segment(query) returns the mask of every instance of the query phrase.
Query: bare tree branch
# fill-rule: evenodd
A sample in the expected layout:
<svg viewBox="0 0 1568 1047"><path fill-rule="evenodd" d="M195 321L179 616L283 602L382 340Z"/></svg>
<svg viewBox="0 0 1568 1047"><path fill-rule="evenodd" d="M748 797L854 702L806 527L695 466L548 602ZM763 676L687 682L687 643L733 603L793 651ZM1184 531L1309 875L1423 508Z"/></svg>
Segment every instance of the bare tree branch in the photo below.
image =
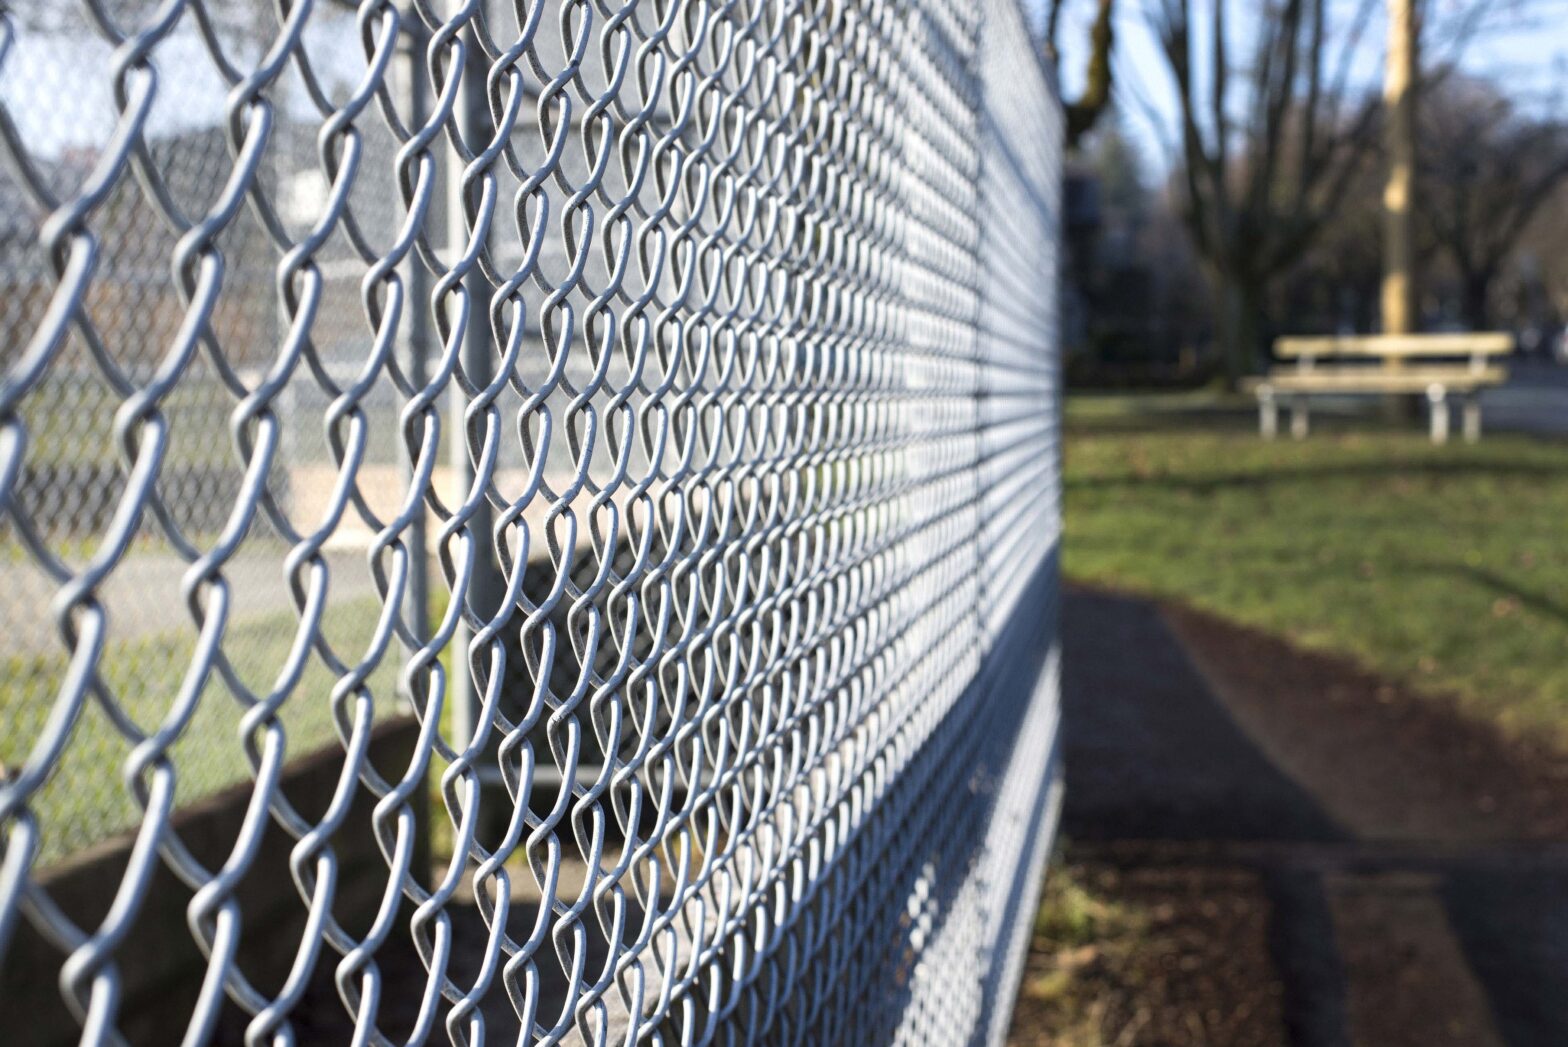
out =
<svg viewBox="0 0 1568 1047"><path fill-rule="evenodd" d="M1420 180L1426 206L1419 214L1429 248L1451 260L1464 287L1466 322L1476 326L1488 326L1490 290L1507 265L1530 224L1568 178L1568 123L1526 114L1493 85L1448 71L1429 79L1424 88L1430 101L1422 113Z"/></svg>
<svg viewBox="0 0 1568 1047"><path fill-rule="evenodd" d="M1112 53L1114 46L1114 0L1099 0L1096 18L1090 33L1091 48L1083 94L1067 106L1067 146L1072 149L1091 130L1111 100L1113 83ZM1055 1L1051 15L1053 20L1060 15L1061 0Z"/></svg>
<svg viewBox="0 0 1568 1047"><path fill-rule="evenodd" d="M1046 21L1044 43L1046 53L1054 65L1060 62L1059 42L1059 31L1060 19L1066 0L1051 0Z"/></svg>
<svg viewBox="0 0 1568 1047"><path fill-rule="evenodd" d="M1346 14L1334 0L1275 0L1243 23L1254 36L1238 62L1229 0L1209 0L1202 85L1196 67L1192 0L1165 0L1148 16L1169 67L1179 108L1184 216L1198 253L1208 268L1220 302L1222 338L1232 378L1249 368L1261 344L1262 306L1269 288L1308 251L1369 161L1376 146L1381 97L1368 87L1349 88L1350 53L1359 47L1376 0L1361 0Z"/></svg>

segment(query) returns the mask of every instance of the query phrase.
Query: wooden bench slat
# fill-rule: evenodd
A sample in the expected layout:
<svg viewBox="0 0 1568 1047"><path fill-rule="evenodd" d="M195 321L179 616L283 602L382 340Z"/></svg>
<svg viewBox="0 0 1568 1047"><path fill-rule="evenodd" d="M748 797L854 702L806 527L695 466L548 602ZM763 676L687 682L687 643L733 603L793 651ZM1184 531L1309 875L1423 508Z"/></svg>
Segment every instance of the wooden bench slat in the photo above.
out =
<svg viewBox="0 0 1568 1047"><path fill-rule="evenodd" d="M1511 354L1514 349L1514 337L1506 332L1465 332L1457 333L1401 335L1307 336L1282 337L1275 342L1275 353L1283 359L1305 356L1420 357L1467 356L1494 356Z"/></svg>
<svg viewBox="0 0 1568 1047"><path fill-rule="evenodd" d="M1382 370L1378 368L1363 368L1298 370L1274 369L1268 376L1253 383L1253 388L1267 386L1279 391L1308 392L1421 392L1434 385L1440 385L1455 391L1465 391L1504 384L1508 371L1497 366L1478 370L1463 368Z"/></svg>

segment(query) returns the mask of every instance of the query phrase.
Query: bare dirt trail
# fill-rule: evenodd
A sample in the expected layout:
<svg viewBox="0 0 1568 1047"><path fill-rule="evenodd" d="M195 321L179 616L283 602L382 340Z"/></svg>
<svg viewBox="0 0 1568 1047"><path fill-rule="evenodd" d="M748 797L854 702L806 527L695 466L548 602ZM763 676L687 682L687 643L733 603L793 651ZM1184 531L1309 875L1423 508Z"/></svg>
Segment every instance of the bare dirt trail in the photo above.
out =
<svg viewBox="0 0 1568 1047"><path fill-rule="evenodd" d="M1520 1047L1568 1042L1568 760L1461 718L1439 701L1409 693L1338 659L1302 652L1272 637L1194 612L1115 594L1076 589L1069 596L1064 619L1064 746L1068 783L1064 828L1070 861L1136 878L1174 869L1231 894L1237 877L1253 877L1268 923L1268 959L1208 980L1199 996L1161 989L1168 1014L1145 1018L1122 1039L1129 1044L1222 1043L1237 1008L1253 1013L1246 1042L1367 1047L1439 1044ZM1224 941L1193 944L1170 962L1200 968L1226 949ZM1260 1032L1255 1000L1280 1000L1273 1040ZM1180 911L1181 896L1159 903Z"/></svg>

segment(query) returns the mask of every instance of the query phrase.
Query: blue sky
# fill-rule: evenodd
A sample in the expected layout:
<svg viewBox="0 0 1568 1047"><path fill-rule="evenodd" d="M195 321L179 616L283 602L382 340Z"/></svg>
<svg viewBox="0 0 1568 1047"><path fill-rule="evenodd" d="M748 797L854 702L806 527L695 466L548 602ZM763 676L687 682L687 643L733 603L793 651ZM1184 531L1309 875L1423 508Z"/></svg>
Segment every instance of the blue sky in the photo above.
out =
<svg viewBox="0 0 1568 1047"><path fill-rule="evenodd" d="M1491 0L1490 27L1464 41L1452 41L1464 70L1492 79L1530 106L1555 109L1568 120L1568 0ZM1145 161L1146 174L1157 179L1169 168L1169 155L1152 123L1174 129L1177 110L1165 63L1149 27L1149 13L1157 9L1162 0L1119 0L1117 7L1117 92L1127 128ZM1082 86L1088 23L1093 14L1094 0L1071 0L1063 21L1063 85L1070 96ZM1376 83L1380 76L1385 24L1380 0L1371 27L1355 58L1355 71L1362 83ZM1251 17L1259 5L1253 0L1230 0L1238 41L1250 39ZM1435 0L1440 17L1460 7L1458 0ZM1340 12L1347 12L1357 0L1335 0ZM1195 12L1206 11L1211 0L1193 0ZM1044 0L1027 0L1037 13L1044 10ZM1245 44L1238 42L1237 53L1244 53Z"/></svg>
<svg viewBox="0 0 1568 1047"><path fill-rule="evenodd" d="M23 31L0 69L0 96L39 156L53 156L67 148L99 145L109 136L114 120L108 46L95 36L42 34ZM1568 120L1568 0L1479 0L1490 5L1494 26L1465 44L1462 64L1468 71L1493 78L1536 106L1553 106ZM1149 29L1149 15L1163 0L1118 0L1116 68L1126 127L1140 148L1148 177L1159 178L1171 162L1147 116L1151 110L1167 128L1175 127L1175 103L1164 60ZM226 91L187 21L158 49L163 89L150 122L153 135L219 123ZM1069 0L1062 31L1064 86L1070 95L1081 87L1089 22L1095 0ZM347 46L341 65L355 73L362 65L357 36L340 32L335 19L351 19L350 11L330 8L310 22L309 41L313 50ZM1378 9L1358 56L1357 73L1368 83L1379 77L1383 40L1382 0L1371 0ZM1262 0L1229 0L1238 38L1247 38ZM1430 0L1441 13L1478 0ZM1042 23L1045 0L1021 0ZM1342 13L1368 0L1329 0ZM1192 0L1195 12L1205 12L1214 0ZM296 100L308 120L311 114L302 94Z"/></svg>

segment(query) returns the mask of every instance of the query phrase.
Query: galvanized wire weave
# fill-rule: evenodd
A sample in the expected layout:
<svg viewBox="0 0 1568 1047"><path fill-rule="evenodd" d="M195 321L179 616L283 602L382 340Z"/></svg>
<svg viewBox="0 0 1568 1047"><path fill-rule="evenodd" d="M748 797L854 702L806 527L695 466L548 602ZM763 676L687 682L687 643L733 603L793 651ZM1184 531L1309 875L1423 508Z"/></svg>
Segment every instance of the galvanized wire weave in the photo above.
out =
<svg viewBox="0 0 1568 1047"><path fill-rule="evenodd" d="M22 0L0 7L0 542L5 574L0 964L23 929L55 950L61 996L89 1044L120 1042L123 943L147 929L149 884L172 871L206 973L188 1011L155 1041L278 1043L991 1043L1002 1037L1052 825L1056 686L1054 561L1060 513L1055 302L1060 113L1014 0L412 0L278 0ZM261 934L241 904L264 833L283 831L299 917L281 982L248 971L240 941ZM50 885L89 845L123 851L122 872L90 922L55 902ZM220 861L188 847L177 812L238 782L245 812ZM381 907L367 924L338 919L350 872L338 853L356 818L375 836ZM297 756L325 751L338 784L330 803L306 810L284 787ZM406 765L372 759L376 726L414 716L419 735Z"/></svg>

